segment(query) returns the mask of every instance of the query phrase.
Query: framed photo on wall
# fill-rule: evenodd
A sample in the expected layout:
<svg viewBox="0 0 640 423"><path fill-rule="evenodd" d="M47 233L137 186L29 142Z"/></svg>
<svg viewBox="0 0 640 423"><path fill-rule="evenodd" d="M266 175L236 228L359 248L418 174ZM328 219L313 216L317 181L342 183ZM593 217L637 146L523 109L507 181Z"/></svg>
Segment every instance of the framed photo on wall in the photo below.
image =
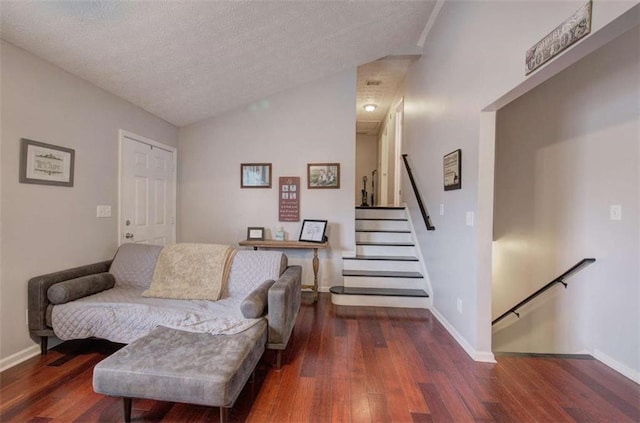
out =
<svg viewBox="0 0 640 423"><path fill-rule="evenodd" d="M67 148L22 138L21 141L19 183L50 185L73 187L74 181L74 168L75 150Z"/></svg>
<svg viewBox="0 0 640 423"><path fill-rule="evenodd" d="M308 189L340 189L340 163L308 163L307 168L307 173Z"/></svg>
<svg viewBox="0 0 640 423"><path fill-rule="evenodd" d="M459 149L444 156L443 163L444 191L452 190L461 189L461 150Z"/></svg>
<svg viewBox="0 0 640 423"><path fill-rule="evenodd" d="M241 166L241 188L271 188L272 180L272 163L243 163Z"/></svg>
<svg viewBox="0 0 640 423"><path fill-rule="evenodd" d="M325 235L327 224L327 220L309 220L305 219L303 222L300 235L299 237L299 241L312 242L316 242L321 243L325 241Z"/></svg>

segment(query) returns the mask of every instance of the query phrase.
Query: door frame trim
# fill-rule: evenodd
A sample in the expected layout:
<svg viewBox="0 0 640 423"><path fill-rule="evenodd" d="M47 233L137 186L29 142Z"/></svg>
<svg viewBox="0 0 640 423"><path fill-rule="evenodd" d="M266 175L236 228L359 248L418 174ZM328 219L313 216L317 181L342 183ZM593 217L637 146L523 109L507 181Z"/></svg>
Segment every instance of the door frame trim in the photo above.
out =
<svg viewBox="0 0 640 423"><path fill-rule="evenodd" d="M123 143L126 138L158 148L172 153L173 157L173 203L172 208L173 215L172 220L173 228L172 232L173 242L177 241L177 189L177 149L173 147L136 134L122 129L120 129L118 139L119 139L118 146L118 212L117 217L118 221L117 228L117 243L118 247L123 243L121 235L123 230L122 225L122 163Z"/></svg>

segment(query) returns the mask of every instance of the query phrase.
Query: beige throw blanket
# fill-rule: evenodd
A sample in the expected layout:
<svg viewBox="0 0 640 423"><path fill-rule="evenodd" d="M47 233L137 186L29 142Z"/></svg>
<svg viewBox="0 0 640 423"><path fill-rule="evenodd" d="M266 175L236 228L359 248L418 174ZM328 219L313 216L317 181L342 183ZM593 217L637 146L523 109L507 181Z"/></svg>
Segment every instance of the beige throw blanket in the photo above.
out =
<svg viewBox="0 0 640 423"><path fill-rule="evenodd" d="M196 244L180 243L164 247L159 256L150 288L142 293L142 297L150 297L176 299L187 299L216 301L220 298L228 278L235 250L228 245L208 244Z"/></svg>

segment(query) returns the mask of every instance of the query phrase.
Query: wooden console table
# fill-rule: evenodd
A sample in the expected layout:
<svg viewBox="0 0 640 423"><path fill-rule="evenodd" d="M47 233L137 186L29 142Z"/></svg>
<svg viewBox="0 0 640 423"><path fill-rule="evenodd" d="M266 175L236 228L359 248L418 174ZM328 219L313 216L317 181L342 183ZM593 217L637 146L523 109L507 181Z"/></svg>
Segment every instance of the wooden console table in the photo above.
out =
<svg viewBox="0 0 640 423"><path fill-rule="evenodd" d="M261 240L246 240L239 242L239 245L253 247L255 251L259 248L272 249L312 249L314 254L313 259L313 263L314 281L313 285L302 285L302 289L312 289L314 301L317 301L318 293L318 272L319 268L318 249L326 249L328 246L328 241L321 243L298 241Z"/></svg>

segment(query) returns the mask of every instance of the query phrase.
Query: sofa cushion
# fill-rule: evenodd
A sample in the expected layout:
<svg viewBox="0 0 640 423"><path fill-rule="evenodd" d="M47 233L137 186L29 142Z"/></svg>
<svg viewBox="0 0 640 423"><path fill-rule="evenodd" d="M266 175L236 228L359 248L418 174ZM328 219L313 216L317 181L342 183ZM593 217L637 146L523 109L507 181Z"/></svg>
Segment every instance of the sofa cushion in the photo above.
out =
<svg viewBox="0 0 640 423"><path fill-rule="evenodd" d="M261 250L260 251L246 250L238 250L232 264L226 291L223 296L235 297L243 299L259 285L265 281L271 279L278 279L281 273L282 265L286 261L286 257L282 252Z"/></svg>
<svg viewBox="0 0 640 423"><path fill-rule="evenodd" d="M111 274L105 272L73 279L57 283L51 286L47 291L47 297L52 304L62 304L112 288L115 284L115 277Z"/></svg>
<svg viewBox="0 0 640 423"><path fill-rule="evenodd" d="M128 243L120 246L115 256L109 271L115 277L116 285L124 287L131 287L147 289L151 283L156 265L157 259L163 247L153 245Z"/></svg>
<svg viewBox="0 0 640 423"><path fill-rule="evenodd" d="M261 284L245 297L241 304L241 312L245 318L259 318L264 314L268 303L268 290L276 281L272 279L266 281Z"/></svg>

